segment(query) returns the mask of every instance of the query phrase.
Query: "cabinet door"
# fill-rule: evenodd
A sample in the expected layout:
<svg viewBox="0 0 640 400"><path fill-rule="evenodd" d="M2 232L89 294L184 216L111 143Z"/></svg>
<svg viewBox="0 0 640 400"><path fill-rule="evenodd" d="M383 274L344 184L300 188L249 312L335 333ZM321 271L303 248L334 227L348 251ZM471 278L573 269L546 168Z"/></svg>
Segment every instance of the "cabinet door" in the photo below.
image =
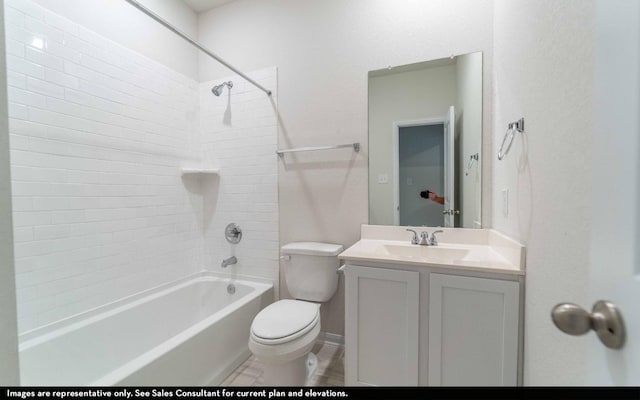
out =
<svg viewBox="0 0 640 400"><path fill-rule="evenodd" d="M430 277L429 292L429 353L428 378L429 386L479 386L483 385L502 386L513 386L517 385L518 344L519 282L439 274L431 273Z"/></svg>
<svg viewBox="0 0 640 400"><path fill-rule="evenodd" d="M346 385L353 386L360 385L409 386L418 385L419 272L353 266L349 265L346 270L346 281L345 364Z"/></svg>

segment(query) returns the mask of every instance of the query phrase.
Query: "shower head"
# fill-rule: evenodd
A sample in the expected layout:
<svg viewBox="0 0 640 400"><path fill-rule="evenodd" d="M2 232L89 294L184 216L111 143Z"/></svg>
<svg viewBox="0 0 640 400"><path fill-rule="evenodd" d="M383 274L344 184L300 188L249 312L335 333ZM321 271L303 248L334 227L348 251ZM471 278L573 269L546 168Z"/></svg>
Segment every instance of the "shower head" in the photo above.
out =
<svg viewBox="0 0 640 400"><path fill-rule="evenodd" d="M222 84L214 86L211 90L214 95L219 96L222 92L225 86L227 86L230 90L233 86L233 85L232 81L226 81L228 82L223 82Z"/></svg>

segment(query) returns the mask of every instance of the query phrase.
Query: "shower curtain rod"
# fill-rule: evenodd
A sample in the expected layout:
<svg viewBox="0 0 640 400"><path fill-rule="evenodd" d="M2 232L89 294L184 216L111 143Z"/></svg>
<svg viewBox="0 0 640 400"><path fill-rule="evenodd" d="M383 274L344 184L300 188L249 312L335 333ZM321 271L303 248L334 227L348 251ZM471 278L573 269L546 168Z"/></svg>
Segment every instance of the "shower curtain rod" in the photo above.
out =
<svg viewBox="0 0 640 400"><path fill-rule="evenodd" d="M124 0L158 22L194 46L208 55L252 84L264 92L269 96L273 93L259 84L219 57L173 26L168 22L135 0Z"/></svg>

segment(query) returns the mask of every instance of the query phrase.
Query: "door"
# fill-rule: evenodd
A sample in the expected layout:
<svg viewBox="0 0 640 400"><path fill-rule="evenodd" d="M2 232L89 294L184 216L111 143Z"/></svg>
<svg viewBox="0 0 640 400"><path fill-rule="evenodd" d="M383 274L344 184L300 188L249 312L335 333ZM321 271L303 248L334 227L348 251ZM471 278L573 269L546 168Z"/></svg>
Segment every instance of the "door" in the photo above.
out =
<svg viewBox="0 0 640 400"><path fill-rule="evenodd" d="M455 110L454 106L450 106L448 113L445 117L444 128L444 163L445 167L444 180L444 211L445 215L444 220L445 227L454 227L455 215L455 162L454 151L455 129Z"/></svg>
<svg viewBox="0 0 640 400"><path fill-rule="evenodd" d="M596 77L595 108L596 116L593 143L593 202L595 210L592 225L590 293L591 303L601 299L610 301L618 307L622 314L626 328L626 342L621 350L612 350L603 346L594 334L589 333L589 383L595 385L640 385L640 229L639 164L640 152L638 113L640 106L639 96L640 54L640 6L638 2L615 2L615 8L609 0L596 2ZM615 208L610 202L615 198Z"/></svg>
<svg viewBox="0 0 640 400"><path fill-rule="evenodd" d="M431 226L443 226L442 203L434 202L422 198L421 192L428 190L435 192L439 196L444 196L444 177L446 166L444 156L445 141L444 130L444 124L445 118L432 118L427 119L400 121L394 121L392 133L393 183L393 207L394 225ZM401 144L401 135L404 143Z"/></svg>
<svg viewBox="0 0 640 400"><path fill-rule="evenodd" d="M346 269L345 302L345 383L349 386L418 386L418 351L419 309L419 272L348 265Z"/></svg>
<svg viewBox="0 0 640 400"><path fill-rule="evenodd" d="M592 304L599 300L609 301L620 311L626 330L624 343L620 349L612 349L604 346L593 332L588 332L587 381L589 385L619 386L624 385L640 385L640 267L640 181L640 149L638 116L640 83L638 78L640 74L640 4L636 2L614 2L602 0L596 2L595 23L595 90L594 113L595 125L592 144L593 209L589 279L590 283L589 292L590 304L580 304L589 312Z"/></svg>
<svg viewBox="0 0 640 400"><path fill-rule="evenodd" d="M511 281L431 273L429 278L428 329L429 356L428 361L428 386L517 386L518 376L519 282Z"/></svg>

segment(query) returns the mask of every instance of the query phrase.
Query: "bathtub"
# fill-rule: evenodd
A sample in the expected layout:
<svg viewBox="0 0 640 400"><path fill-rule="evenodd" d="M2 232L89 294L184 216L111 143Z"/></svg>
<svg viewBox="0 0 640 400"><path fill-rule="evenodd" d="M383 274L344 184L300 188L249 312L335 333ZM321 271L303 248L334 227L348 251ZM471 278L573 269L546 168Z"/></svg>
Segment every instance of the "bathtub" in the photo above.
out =
<svg viewBox="0 0 640 400"><path fill-rule="evenodd" d="M184 386L217 385L249 356L248 344L250 323L258 312L273 301L273 289L271 284L225 279L201 273L190 277L143 292L21 335L19 347L21 384L29 386L107 386L120 385L143 386ZM235 293L227 292L230 282L234 285Z"/></svg>

